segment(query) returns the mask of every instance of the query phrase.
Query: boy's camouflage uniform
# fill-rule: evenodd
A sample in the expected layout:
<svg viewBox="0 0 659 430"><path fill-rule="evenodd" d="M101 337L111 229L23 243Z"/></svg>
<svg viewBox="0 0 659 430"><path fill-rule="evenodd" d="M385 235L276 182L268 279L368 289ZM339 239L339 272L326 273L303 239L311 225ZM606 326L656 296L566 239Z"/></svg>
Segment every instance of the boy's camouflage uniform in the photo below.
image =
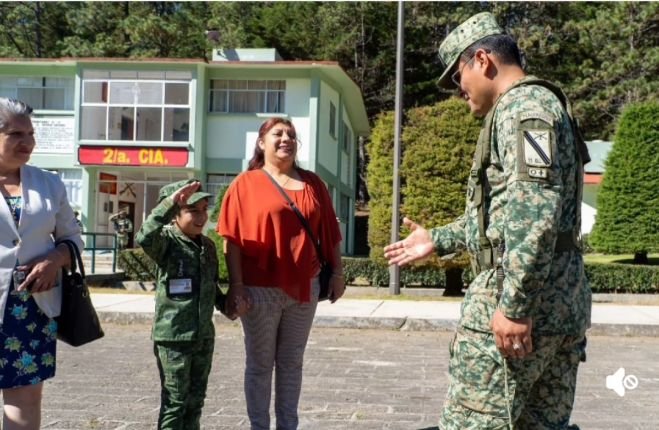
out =
<svg viewBox="0 0 659 430"><path fill-rule="evenodd" d="M577 208L580 204L579 183L583 177L571 121L563 105L552 91L538 84L523 85L534 78L528 77L501 95L489 113L481 133L468 190L465 214L453 223L430 231L437 252L442 255L465 249L470 253L476 277L470 286L462 305L459 327L450 348L450 387L439 427L445 429L509 429L509 413L516 429L567 429L573 403L578 364L585 359L585 332L590 323L591 293L585 278L581 251L571 241L580 221ZM491 329L491 320L497 307L509 318L532 317L534 353L522 359L504 360L496 346ZM491 34L493 17L480 14L458 27L462 35L471 30L468 24L491 20L486 26ZM478 156L484 145L489 147L489 162L482 167ZM484 237L480 236L478 209L484 210ZM487 246L497 250L489 262L483 255ZM497 279L497 256L502 257L499 266L504 279ZM484 36L479 36L454 54L458 56L468 46ZM457 64L449 57L445 64ZM446 41L453 43L451 32Z"/></svg>
<svg viewBox="0 0 659 430"><path fill-rule="evenodd" d="M161 201L153 210L137 234L137 242L157 265L156 306L152 334L161 380L161 406L158 428L183 430L198 429L206 392L208 377L211 368L215 331L212 317L218 292L218 263L215 244L202 234L197 241L186 236L172 221L176 213L176 205L169 196L187 182L182 181L163 187L160 192ZM187 200L190 204L211 195L204 193L196 193Z"/></svg>

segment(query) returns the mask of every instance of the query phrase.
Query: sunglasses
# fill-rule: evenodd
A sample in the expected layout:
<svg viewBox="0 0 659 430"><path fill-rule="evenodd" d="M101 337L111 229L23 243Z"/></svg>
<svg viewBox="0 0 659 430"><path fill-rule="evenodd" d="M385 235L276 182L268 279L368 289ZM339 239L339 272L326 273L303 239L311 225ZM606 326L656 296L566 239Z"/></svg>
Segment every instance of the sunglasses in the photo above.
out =
<svg viewBox="0 0 659 430"><path fill-rule="evenodd" d="M459 88L460 88L461 84L461 75L462 71L467 64L474 60L475 56L475 52L470 58L468 61L467 61L451 75L451 79L455 85Z"/></svg>
<svg viewBox="0 0 659 430"><path fill-rule="evenodd" d="M458 70L451 75L451 79L456 86L460 89L461 83L461 74L464 69L470 62L474 60L476 54L477 54L480 49L475 52L474 53ZM490 54L491 51L488 49L482 49L486 54Z"/></svg>

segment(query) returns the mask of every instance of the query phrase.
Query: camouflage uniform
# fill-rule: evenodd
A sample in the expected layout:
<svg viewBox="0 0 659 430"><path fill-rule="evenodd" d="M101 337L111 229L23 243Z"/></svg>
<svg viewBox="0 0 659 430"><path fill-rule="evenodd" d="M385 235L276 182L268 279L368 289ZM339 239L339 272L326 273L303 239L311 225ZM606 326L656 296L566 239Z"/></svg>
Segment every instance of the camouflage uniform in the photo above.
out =
<svg viewBox="0 0 659 430"><path fill-rule="evenodd" d="M208 377L211 368L215 333L213 319L214 306L218 295L218 262L215 245L210 239L202 235L197 239L188 238L172 221L176 213L176 205L170 196L187 182L181 181L162 188L159 196L160 202L153 210L137 234L137 242L157 265L156 306L152 334L161 382L161 406L158 425L158 429L190 430L200 428L200 418L206 392ZM188 204L193 204L211 194L197 192L188 199Z"/></svg>
<svg viewBox="0 0 659 430"><path fill-rule="evenodd" d="M120 250L122 250L126 248L128 244L129 235L133 230L133 225L131 221L125 216L121 217L121 216L113 219L113 227L116 233L117 241L117 245Z"/></svg>
<svg viewBox="0 0 659 430"><path fill-rule="evenodd" d="M585 278L581 252L577 246L569 246L575 230L579 229L580 182L583 176L572 121L555 93L526 77L502 94L489 112L480 136L468 189L465 213L452 224L429 230L437 252L442 255L465 249L469 252L476 275L463 301L458 330L450 346L450 386L439 427L452 430L477 429L563 429L567 428L573 404L578 363L585 360L585 332L590 323L591 293ZM490 323L497 307L509 318L531 317L533 321L533 353L523 359L504 359L496 347ZM456 29L462 37L474 30L477 38L462 40L459 49L442 46L439 52L454 52L456 60L444 63L453 68L463 49L485 36L477 32L496 34L494 17L486 13L473 17ZM492 250L490 261L483 257L488 249ZM455 43L451 32L445 43ZM489 146L488 157L479 157Z"/></svg>

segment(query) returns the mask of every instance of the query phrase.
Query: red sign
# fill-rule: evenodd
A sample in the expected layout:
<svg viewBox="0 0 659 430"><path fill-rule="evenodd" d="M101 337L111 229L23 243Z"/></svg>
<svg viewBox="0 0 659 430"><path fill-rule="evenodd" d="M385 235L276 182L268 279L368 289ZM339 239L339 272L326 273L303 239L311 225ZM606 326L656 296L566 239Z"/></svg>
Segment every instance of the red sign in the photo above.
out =
<svg viewBox="0 0 659 430"><path fill-rule="evenodd" d="M80 146L78 150L78 160L81 165L108 165L131 166L186 167L188 162L188 150L183 148L141 147L114 147L92 146Z"/></svg>

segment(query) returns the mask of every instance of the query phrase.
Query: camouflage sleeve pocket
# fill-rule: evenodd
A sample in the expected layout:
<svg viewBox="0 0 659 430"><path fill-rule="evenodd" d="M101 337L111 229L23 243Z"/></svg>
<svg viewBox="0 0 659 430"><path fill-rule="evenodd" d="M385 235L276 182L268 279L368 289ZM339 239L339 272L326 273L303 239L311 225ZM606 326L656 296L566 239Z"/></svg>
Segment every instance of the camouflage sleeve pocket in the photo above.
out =
<svg viewBox="0 0 659 430"><path fill-rule="evenodd" d="M553 120L551 116L542 112L525 112L518 117L517 126L517 176L519 180L549 183L555 183L559 178L556 172L556 156L557 152L556 141L556 135L553 125Z"/></svg>

